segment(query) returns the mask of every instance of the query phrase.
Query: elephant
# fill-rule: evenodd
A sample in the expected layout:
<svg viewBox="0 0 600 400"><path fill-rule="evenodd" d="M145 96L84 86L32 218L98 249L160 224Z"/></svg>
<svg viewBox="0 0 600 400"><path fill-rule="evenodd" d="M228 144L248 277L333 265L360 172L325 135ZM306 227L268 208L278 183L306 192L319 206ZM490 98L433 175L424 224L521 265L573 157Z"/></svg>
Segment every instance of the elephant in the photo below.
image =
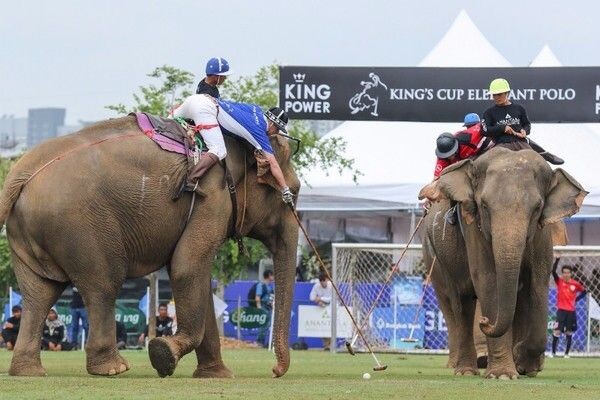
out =
<svg viewBox="0 0 600 400"><path fill-rule="evenodd" d="M213 309L210 274L212 262L220 245L233 234L236 212L240 234L261 240L273 255L277 302L274 320L274 343L276 358L273 375L278 378L288 371L290 360L288 339L298 237L298 226L293 213L273 187L258 183L256 164L247 145L226 137L230 170L237 189L237 211L233 207L222 166L216 165L203 177L197 196L187 192L177 200L172 200L185 176L187 161L184 156L164 151L139 130L134 115L97 123L74 134L46 141L25 154L9 172L0 199L0 223L5 223L15 272L23 297L23 315L19 337L9 371L11 375L46 375L40 359L40 340L43 321L48 311L68 284L72 283L79 289L89 313L90 334L86 347L86 366L89 374L114 375L130 369L127 361L118 354L115 341L114 306L119 291L126 278L142 277L167 264L178 316L178 332L173 336L153 339L149 344L150 361L160 376L171 375L182 356L195 349L198 364L193 377L233 377L222 361L216 320ZM290 163L291 153L287 140L277 136L270 140L291 190L298 194L300 183Z"/></svg>
<svg viewBox="0 0 600 400"><path fill-rule="evenodd" d="M562 169L552 170L540 155L530 150L513 151L503 148L493 148L474 160L465 160L447 167L438 180L422 189L419 196L434 201L425 219L424 254L426 263L436 256L440 266L432 274L432 280L450 331L454 330L456 334L450 336L450 346L459 349L455 369L456 374L477 374L476 353L473 344L473 322L476 298L481 303L482 315L478 326L487 337L488 351L488 363L485 376L489 378L516 378L519 374L535 376L542 368L546 337L548 306L548 285L553 257L552 226L578 211L587 193L578 182ZM456 203L459 216L457 225L449 225L443 215Z"/></svg>

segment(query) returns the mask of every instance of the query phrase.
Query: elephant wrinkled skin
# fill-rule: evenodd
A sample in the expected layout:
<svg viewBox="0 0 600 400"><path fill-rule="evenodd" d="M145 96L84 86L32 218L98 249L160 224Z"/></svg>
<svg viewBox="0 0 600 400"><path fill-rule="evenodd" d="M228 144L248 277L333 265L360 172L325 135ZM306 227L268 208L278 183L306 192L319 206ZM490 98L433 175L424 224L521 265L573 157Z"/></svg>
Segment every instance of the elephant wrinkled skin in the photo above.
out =
<svg viewBox="0 0 600 400"><path fill-rule="evenodd" d="M457 329L455 337L460 339L456 373L475 369L475 353L472 344L472 328L476 297L481 302L482 316L479 326L487 338L489 355L486 377L499 378L515 378L518 373L533 376L542 368L546 340L548 284L553 257L551 225L577 212L587 192L569 175L561 169L552 170L538 154L530 150L514 151L496 147L475 160L466 160L448 167L437 182L424 188L420 195L434 201L425 222L424 253L426 261L437 255L440 266L432 277L442 308L450 329ZM458 203L460 208L459 224L453 226L445 223L444 214L453 203Z"/></svg>
<svg viewBox="0 0 600 400"><path fill-rule="evenodd" d="M130 368L116 349L114 315L115 300L125 279L144 276L164 265L168 266L178 317L178 330L175 336L151 340L149 351L151 362L161 376L172 374L179 359L192 350L196 351L198 366L194 377L232 377L221 358L219 340L210 287L211 264L219 247L234 232L232 203L224 181L224 169L218 165L212 168L201 182L204 195L197 196L191 218L186 222L192 197L189 192L175 202L172 197L183 180L187 165L185 157L163 151L139 130L133 116L98 123L72 135L46 141L25 154L10 171L0 198L0 221L6 224L14 268L23 296L23 318L9 373L13 375L45 375L39 352L42 325L47 312L70 281L78 288L89 311L90 333L86 348L88 373L112 376ZM244 166L246 146L227 138L230 168L237 186L239 212L247 200L242 234L261 240L273 254L278 306L274 322L274 341L277 363L273 369L274 376L282 376L289 368L288 336L298 234L296 222L277 190L257 182L256 166L249 162ZM287 181L296 194L299 189L299 182L289 163L290 151L286 141L276 136L271 141ZM43 166L62 154L60 159Z"/></svg>

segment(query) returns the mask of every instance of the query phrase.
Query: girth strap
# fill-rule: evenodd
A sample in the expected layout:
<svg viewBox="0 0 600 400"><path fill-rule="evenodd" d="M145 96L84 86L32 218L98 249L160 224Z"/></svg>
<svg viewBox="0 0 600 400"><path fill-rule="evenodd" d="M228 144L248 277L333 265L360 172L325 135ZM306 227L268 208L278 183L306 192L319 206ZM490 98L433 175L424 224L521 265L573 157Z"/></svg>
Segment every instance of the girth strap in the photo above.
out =
<svg viewBox="0 0 600 400"><path fill-rule="evenodd" d="M223 160L223 164L225 169L225 183L231 199L232 205L233 231L233 235L230 237L235 240L241 253L245 253L245 250L242 239L242 234L239 227L237 223L238 217L238 206L236 188L234 180L225 160Z"/></svg>

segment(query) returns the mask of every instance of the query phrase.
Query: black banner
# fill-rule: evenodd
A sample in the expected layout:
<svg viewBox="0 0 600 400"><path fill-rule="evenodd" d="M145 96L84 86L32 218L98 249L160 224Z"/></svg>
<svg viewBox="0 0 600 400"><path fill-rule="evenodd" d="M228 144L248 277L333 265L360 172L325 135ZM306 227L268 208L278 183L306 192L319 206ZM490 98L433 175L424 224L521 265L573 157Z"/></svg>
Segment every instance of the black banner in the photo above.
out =
<svg viewBox="0 0 600 400"><path fill-rule="evenodd" d="M286 66L280 68L280 104L292 119L451 122L461 121L465 114L475 112L480 115L493 104L487 89L492 79L500 77L507 79L511 86L511 100L525 107L530 120L538 122L600 122L600 67L495 68L423 68L419 67L399 68L326 67Z"/></svg>

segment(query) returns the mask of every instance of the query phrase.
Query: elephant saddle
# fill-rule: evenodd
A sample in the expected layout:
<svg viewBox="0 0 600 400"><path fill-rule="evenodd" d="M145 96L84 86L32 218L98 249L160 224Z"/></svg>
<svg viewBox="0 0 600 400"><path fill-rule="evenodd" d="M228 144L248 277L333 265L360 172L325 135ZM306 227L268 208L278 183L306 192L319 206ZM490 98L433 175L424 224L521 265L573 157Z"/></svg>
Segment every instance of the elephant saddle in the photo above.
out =
<svg viewBox="0 0 600 400"><path fill-rule="evenodd" d="M189 138L190 136L184 127L176 120L164 118L141 112L129 114L135 116L139 127L145 134L162 148L167 151L185 155L189 158L194 156L195 145Z"/></svg>

